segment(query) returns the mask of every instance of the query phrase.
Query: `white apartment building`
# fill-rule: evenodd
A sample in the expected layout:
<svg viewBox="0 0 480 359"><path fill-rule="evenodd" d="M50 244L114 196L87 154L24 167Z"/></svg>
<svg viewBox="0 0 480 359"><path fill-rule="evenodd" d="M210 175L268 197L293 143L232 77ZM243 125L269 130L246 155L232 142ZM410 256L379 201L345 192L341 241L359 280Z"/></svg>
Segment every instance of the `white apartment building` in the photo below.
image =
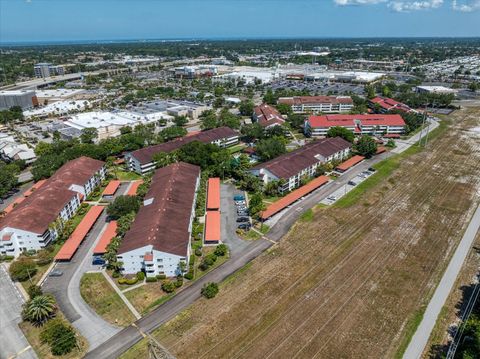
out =
<svg viewBox="0 0 480 359"><path fill-rule="evenodd" d="M342 113L351 111L354 105L351 97L347 96L298 96L296 97L289 97L279 98L278 103L290 105L294 113Z"/></svg>
<svg viewBox="0 0 480 359"><path fill-rule="evenodd" d="M0 254L18 257L24 251L42 249L57 237L57 226L68 220L75 214L81 203L105 177L106 171L104 162L85 157L80 157L65 164L49 179L16 206L4 217L0 219Z"/></svg>
<svg viewBox="0 0 480 359"><path fill-rule="evenodd" d="M54 65L50 63L38 63L34 65L34 72L36 77L40 78L51 77L49 76L63 75L65 74L65 70L63 66L59 65Z"/></svg>
<svg viewBox="0 0 480 359"><path fill-rule="evenodd" d="M123 263L121 271L124 274L134 274L142 270L149 277L160 275L171 277L181 274L180 262L188 263L191 251L191 237L192 225L195 213L196 194L200 181L200 167L180 162L158 169L154 174L150 188L145 197L144 202L130 228L123 239L117 253L117 260Z"/></svg>
<svg viewBox="0 0 480 359"><path fill-rule="evenodd" d="M312 142L298 149L280 156L272 160L257 165L249 170L250 173L260 178L265 185L273 181L278 181L282 180L284 183L280 188L281 192L290 191L299 186L303 177L310 177L314 176L319 165L330 162L334 160L342 160L350 155L351 147L351 143L339 137L327 138Z"/></svg>

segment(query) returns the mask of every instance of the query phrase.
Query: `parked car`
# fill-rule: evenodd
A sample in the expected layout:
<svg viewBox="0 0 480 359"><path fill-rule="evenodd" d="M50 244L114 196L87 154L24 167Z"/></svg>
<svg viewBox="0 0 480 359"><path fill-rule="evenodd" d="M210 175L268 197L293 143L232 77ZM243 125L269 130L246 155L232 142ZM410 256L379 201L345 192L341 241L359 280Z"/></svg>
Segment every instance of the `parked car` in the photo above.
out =
<svg viewBox="0 0 480 359"><path fill-rule="evenodd" d="M93 265L100 265L102 266L106 264L106 261L101 257L93 257L92 264Z"/></svg>
<svg viewBox="0 0 480 359"><path fill-rule="evenodd" d="M352 186L356 186L357 184L357 183L353 181L349 181L348 184Z"/></svg>
<svg viewBox="0 0 480 359"><path fill-rule="evenodd" d="M236 221L240 223L245 222L249 222L249 218L247 217L238 217Z"/></svg>
<svg viewBox="0 0 480 359"><path fill-rule="evenodd" d="M59 277L63 275L63 272L61 270L55 269L53 270L49 273L50 278L51 277Z"/></svg>
<svg viewBox="0 0 480 359"><path fill-rule="evenodd" d="M245 223L238 225L238 227L239 229L248 230L252 227L251 226L249 223Z"/></svg>
<svg viewBox="0 0 480 359"><path fill-rule="evenodd" d="M248 216L248 213L244 211L240 212L237 212L237 215L241 217L246 216Z"/></svg>
<svg viewBox="0 0 480 359"><path fill-rule="evenodd" d="M330 196L326 198L329 199L327 200L333 201L337 200L337 197L335 196Z"/></svg>
<svg viewBox="0 0 480 359"><path fill-rule="evenodd" d="M372 172L376 172L376 169L372 167L369 167L368 170Z"/></svg>
<svg viewBox="0 0 480 359"><path fill-rule="evenodd" d="M234 201L244 201L245 199L246 198L242 195L236 195L233 197Z"/></svg>
<svg viewBox="0 0 480 359"><path fill-rule="evenodd" d="M247 203L244 201L235 201L235 205L239 206L240 205L244 205Z"/></svg>

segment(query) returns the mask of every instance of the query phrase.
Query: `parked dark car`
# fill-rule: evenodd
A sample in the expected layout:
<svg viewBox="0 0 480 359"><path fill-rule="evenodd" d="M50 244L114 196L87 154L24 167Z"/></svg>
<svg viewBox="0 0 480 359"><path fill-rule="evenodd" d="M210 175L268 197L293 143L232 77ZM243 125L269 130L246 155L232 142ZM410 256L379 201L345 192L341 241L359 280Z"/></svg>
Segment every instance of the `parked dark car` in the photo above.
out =
<svg viewBox="0 0 480 359"><path fill-rule="evenodd" d="M349 181L348 184L352 186L356 186L358 184L353 181Z"/></svg>
<svg viewBox="0 0 480 359"><path fill-rule="evenodd" d="M92 264L93 265L100 265L102 266L106 264L106 262L103 258L99 257L93 257Z"/></svg>
<svg viewBox="0 0 480 359"><path fill-rule="evenodd" d="M368 170L372 172L376 172L376 169L372 167L369 167Z"/></svg>
<svg viewBox="0 0 480 359"><path fill-rule="evenodd" d="M53 270L49 273L50 278L51 277L59 277L63 275L63 272L57 269Z"/></svg>
<svg viewBox="0 0 480 359"><path fill-rule="evenodd" d="M247 217L241 217L237 218L236 222L242 223L243 222L249 222L249 218Z"/></svg>
<svg viewBox="0 0 480 359"><path fill-rule="evenodd" d="M238 225L238 227L239 229L248 230L252 227L251 226L249 223L245 223Z"/></svg>

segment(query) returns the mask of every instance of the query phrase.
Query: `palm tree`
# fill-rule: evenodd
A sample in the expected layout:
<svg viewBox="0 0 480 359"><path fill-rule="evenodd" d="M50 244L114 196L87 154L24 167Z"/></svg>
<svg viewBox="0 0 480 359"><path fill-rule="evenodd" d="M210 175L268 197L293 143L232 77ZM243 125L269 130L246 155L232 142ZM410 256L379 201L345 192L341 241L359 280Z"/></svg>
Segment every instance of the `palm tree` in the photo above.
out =
<svg viewBox="0 0 480 359"><path fill-rule="evenodd" d="M54 316L56 309L55 299L51 296L47 295L42 295L38 296L26 303L24 315L26 319L33 323L37 325L41 325L50 318Z"/></svg>

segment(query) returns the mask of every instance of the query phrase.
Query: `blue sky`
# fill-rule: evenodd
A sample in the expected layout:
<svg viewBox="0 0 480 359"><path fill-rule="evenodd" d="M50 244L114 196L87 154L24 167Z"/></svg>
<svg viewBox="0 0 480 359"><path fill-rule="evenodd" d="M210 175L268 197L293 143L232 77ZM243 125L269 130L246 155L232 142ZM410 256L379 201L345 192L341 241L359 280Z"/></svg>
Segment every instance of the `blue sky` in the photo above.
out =
<svg viewBox="0 0 480 359"><path fill-rule="evenodd" d="M382 37L425 36L480 36L480 0L0 0L0 42L123 39L187 38L264 37Z"/></svg>

